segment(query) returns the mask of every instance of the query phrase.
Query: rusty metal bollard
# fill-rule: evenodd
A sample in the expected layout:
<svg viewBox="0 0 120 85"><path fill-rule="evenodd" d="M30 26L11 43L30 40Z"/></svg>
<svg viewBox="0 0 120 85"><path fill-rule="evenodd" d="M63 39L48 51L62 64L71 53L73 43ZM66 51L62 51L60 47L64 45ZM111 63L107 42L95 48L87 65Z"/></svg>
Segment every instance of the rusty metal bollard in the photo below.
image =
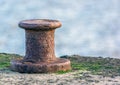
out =
<svg viewBox="0 0 120 85"><path fill-rule="evenodd" d="M58 58L55 56L54 45L54 35L55 29L61 26L61 24L60 22L56 20L40 19L33 19L29 20L24 20L19 23L19 26L24 29L25 29L26 37L26 54L23 59L19 59L11 61L11 69L18 72L25 73L42 73L53 72L70 70L71 69L70 62L68 59Z"/></svg>

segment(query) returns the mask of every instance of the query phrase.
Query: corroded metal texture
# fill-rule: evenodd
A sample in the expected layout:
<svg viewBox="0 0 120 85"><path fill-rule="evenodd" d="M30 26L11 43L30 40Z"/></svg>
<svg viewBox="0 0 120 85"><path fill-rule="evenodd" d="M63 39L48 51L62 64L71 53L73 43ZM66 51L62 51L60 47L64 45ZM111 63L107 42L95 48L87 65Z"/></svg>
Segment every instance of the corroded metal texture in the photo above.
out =
<svg viewBox="0 0 120 85"><path fill-rule="evenodd" d="M36 73L43 72L55 72L61 70L69 70L71 69L70 62L69 60L65 59L56 58L54 50L54 35L55 29L61 26L61 24L60 22L56 20L40 19L36 19L32 20L25 20L20 22L19 25L21 27L24 29L25 29L26 35L26 54L23 59L15 60L14 59L11 63L11 66L12 70L20 72L34 73L35 71Z"/></svg>
<svg viewBox="0 0 120 85"><path fill-rule="evenodd" d="M22 73L48 73L60 71L66 71L71 69L70 62L69 60L65 59L57 58L56 60L49 62L33 62L35 63L31 62L25 62L21 60L13 60L11 64L11 67L13 71L16 71Z"/></svg>
<svg viewBox="0 0 120 85"><path fill-rule="evenodd" d="M39 61L43 61L48 62L56 59L54 51L53 47L54 49L54 30L44 31L35 31L35 32L31 30L26 30L26 54L24 58L24 59L28 61L28 60L32 61L30 60Z"/></svg>

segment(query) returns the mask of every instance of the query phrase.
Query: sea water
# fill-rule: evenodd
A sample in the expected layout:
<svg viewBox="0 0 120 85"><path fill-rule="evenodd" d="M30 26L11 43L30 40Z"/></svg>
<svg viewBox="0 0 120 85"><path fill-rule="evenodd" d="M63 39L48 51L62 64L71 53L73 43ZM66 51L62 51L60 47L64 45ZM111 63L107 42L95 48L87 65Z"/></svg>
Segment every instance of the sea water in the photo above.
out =
<svg viewBox="0 0 120 85"><path fill-rule="evenodd" d="M56 54L57 56L66 55L77 54L81 55L94 56L98 56L115 57L119 58L120 54L120 37L119 39L120 33L120 0L1 0L0 3L0 52L13 53L24 55L25 53L25 34L24 30L19 28L18 25L19 21L27 19L56 19L62 22L62 26L61 28L56 30L55 37L55 48Z"/></svg>

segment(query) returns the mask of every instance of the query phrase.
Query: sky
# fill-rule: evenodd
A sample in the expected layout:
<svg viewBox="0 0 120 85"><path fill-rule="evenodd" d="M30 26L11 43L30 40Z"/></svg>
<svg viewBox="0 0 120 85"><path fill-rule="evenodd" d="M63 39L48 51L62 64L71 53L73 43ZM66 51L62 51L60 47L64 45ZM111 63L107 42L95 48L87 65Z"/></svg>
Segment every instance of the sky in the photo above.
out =
<svg viewBox="0 0 120 85"><path fill-rule="evenodd" d="M120 56L120 48L119 50L120 44L120 37L119 39L120 33L120 4L120 0L68 0L38 0L1 0L0 3L0 32L0 52L20 54L21 55L25 55L25 34L24 30L19 27L18 28L18 24L21 20L32 19L53 19L58 20L62 23L62 27L58 29L56 29L55 38L55 48L56 56L67 55L77 54L87 56L95 56L114 57L119 58Z"/></svg>

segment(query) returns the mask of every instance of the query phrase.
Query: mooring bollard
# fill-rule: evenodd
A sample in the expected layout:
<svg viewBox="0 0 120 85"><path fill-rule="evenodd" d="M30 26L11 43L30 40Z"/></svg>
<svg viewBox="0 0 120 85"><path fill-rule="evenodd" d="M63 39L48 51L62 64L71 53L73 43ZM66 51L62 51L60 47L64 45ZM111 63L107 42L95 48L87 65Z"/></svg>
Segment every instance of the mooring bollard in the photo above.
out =
<svg viewBox="0 0 120 85"><path fill-rule="evenodd" d="M54 45L54 35L55 29L61 26L61 24L60 22L56 20L40 19L32 19L30 20L24 20L19 23L19 26L24 29L25 29L26 35L26 54L23 59L19 59L13 60L11 62L11 69L18 72L27 73L41 73L62 71L70 70L71 69L70 62L68 59L58 58L55 56Z"/></svg>

